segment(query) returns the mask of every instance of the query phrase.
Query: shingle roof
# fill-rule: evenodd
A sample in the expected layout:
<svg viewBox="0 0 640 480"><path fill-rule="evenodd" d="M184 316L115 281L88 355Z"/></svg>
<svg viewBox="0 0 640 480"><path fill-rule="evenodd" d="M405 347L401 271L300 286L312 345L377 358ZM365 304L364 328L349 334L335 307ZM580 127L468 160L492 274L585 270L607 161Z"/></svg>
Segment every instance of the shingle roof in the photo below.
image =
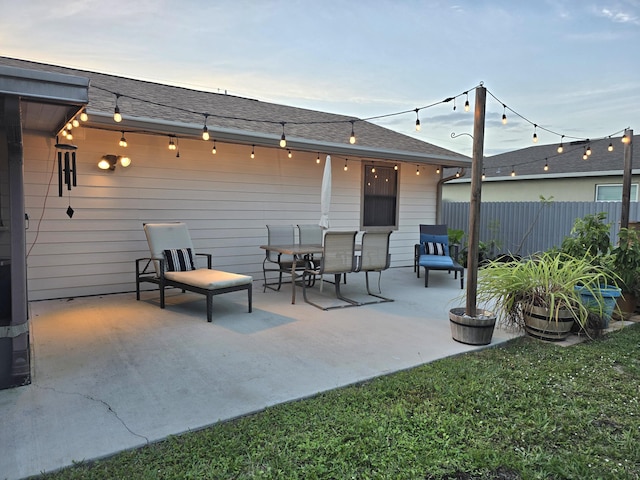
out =
<svg viewBox="0 0 640 480"><path fill-rule="evenodd" d="M624 167L624 146L619 137L595 140L590 142L583 141L568 143L564 142L564 149L562 154L557 153L558 144L537 145L484 158L483 162L484 172L487 179L506 177L510 177L512 169L516 172L516 176L520 178L531 176L546 176L565 177L601 173L617 173L621 175ZM635 148L633 153L632 164L636 169L640 167L640 149ZM589 145L592 153L587 160L583 160L583 154ZM456 171L449 168L445 170L445 176L451 175ZM640 135L634 135L633 142L637 145L640 140ZM468 169L461 178L470 178L471 173ZM615 150L609 153L608 148L610 142ZM549 170L543 170L546 163Z"/></svg>
<svg viewBox="0 0 640 480"><path fill-rule="evenodd" d="M90 81L88 113L112 115L117 94L123 95L117 100L124 119L133 117L195 126L204 124L204 113L208 113L207 126L212 132L217 128L274 136L274 147L282 134L281 122L285 122L286 139L297 138L328 144L343 144L348 148L351 129L351 120L356 120L355 129L358 148L399 151L423 157L425 161L432 159L444 160L443 165L466 164L470 159L463 155L365 121L352 117L270 103L231 95L201 91L94 72L4 57L0 57L0 64L37 70L44 70L88 77ZM119 125L113 125L113 130L120 130Z"/></svg>

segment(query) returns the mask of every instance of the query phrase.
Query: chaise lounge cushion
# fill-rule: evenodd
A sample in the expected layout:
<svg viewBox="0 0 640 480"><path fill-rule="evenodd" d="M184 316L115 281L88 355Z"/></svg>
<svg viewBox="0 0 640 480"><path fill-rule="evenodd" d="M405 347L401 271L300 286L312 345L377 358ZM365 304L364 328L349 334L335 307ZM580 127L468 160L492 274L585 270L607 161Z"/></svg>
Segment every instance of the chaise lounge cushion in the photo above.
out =
<svg viewBox="0 0 640 480"><path fill-rule="evenodd" d="M450 256L434 255L430 255L420 255L418 263L420 267L426 267L430 269L436 269L441 270L452 268L455 266L453 260Z"/></svg>
<svg viewBox="0 0 640 480"><path fill-rule="evenodd" d="M177 272L166 272L164 277L169 280L186 284L206 290L216 290L248 284L252 283L252 277L250 276L215 270L211 270L202 268L197 270Z"/></svg>

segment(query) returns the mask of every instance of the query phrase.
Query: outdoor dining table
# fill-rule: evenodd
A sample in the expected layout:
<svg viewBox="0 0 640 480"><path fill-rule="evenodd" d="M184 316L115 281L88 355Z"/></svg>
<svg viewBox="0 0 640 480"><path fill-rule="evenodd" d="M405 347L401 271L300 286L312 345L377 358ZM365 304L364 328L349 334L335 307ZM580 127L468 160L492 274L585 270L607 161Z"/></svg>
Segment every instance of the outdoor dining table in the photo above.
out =
<svg viewBox="0 0 640 480"><path fill-rule="evenodd" d="M297 261L308 255L323 253L323 246L320 244L294 244L292 245L261 245L260 248L266 250L273 251L278 253L292 256L292 265L291 269L292 283L292 299L291 303L295 305L296 287L296 269Z"/></svg>

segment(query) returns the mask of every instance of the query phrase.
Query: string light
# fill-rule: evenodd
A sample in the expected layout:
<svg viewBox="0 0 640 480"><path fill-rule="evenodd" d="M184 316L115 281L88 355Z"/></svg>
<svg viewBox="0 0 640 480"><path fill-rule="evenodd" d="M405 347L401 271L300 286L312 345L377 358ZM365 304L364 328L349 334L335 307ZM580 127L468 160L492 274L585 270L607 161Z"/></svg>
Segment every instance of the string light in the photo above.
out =
<svg viewBox="0 0 640 480"><path fill-rule="evenodd" d="M590 145L590 143L587 147L585 152L587 156L591 156L592 152Z"/></svg>
<svg viewBox="0 0 640 480"><path fill-rule="evenodd" d="M622 136L621 141L624 144L629 144L631 143L631 139L627 135L626 133Z"/></svg>
<svg viewBox="0 0 640 480"><path fill-rule="evenodd" d="M125 131L122 131L122 135L120 140L119 142L119 146L122 147L127 147L128 145L128 144L125 137L124 132Z"/></svg>
<svg viewBox="0 0 640 480"><path fill-rule="evenodd" d="M439 165L436 169L436 174L440 174L441 170Z"/></svg>
<svg viewBox="0 0 640 480"><path fill-rule="evenodd" d="M251 153L250 158L253 159L255 158L255 150L254 152L255 147L256 146L252 145L252 149Z"/></svg>
<svg viewBox="0 0 640 480"><path fill-rule="evenodd" d="M285 131L285 122L281 122L282 128L282 134L279 145L280 145L281 148L285 148L287 144L286 140Z"/></svg>
<svg viewBox="0 0 640 480"><path fill-rule="evenodd" d="M546 157L545 159L545 163L544 168L543 166L544 171L548 171L549 167L548 165L548 161Z"/></svg>
<svg viewBox="0 0 640 480"><path fill-rule="evenodd" d="M80 120L84 122L88 121L88 115L86 111L86 109L83 109L80 115Z"/></svg>
<svg viewBox="0 0 640 480"><path fill-rule="evenodd" d="M354 144L356 143L356 139L354 131L354 125L355 121L353 120L351 120L351 134L349 139L349 143L353 145Z"/></svg>
<svg viewBox="0 0 640 480"><path fill-rule="evenodd" d="M172 151L177 149L175 142L174 141L174 137L170 136L169 139L168 149Z"/></svg>
<svg viewBox="0 0 640 480"><path fill-rule="evenodd" d="M292 158L292 153L290 149L288 149L288 158Z"/></svg>
<svg viewBox="0 0 640 480"><path fill-rule="evenodd" d="M583 157L582 155L583 160L587 160L588 158L588 156L586 150L587 149L583 150Z"/></svg>
<svg viewBox="0 0 640 480"><path fill-rule="evenodd" d="M79 123L78 119L74 118L72 121L72 126L75 127L79 127L80 123Z"/></svg>
<svg viewBox="0 0 640 480"><path fill-rule="evenodd" d="M122 156L121 158L120 156L120 162L121 166L126 168L126 167L130 166L131 162L131 161L130 157L126 156Z"/></svg>
<svg viewBox="0 0 640 480"><path fill-rule="evenodd" d="M536 143L537 143L538 139L536 131L537 130L537 126L535 123L534 125L533 142Z"/></svg>
<svg viewBox="0 0 640 480"><path fill-rule="evenodd" d="M208 141L210 137L208 130L207 124L207 120L209 115L205 113L204 116L204 124L202 132L202 139L206 141Z"/></svg>
<svg viewBox="0 0 640 480"><path fill-rule="evenodd" d="M73 139L73 135L72 135L71 131L68 131L67 136L66 135L67 140L71 140Z"/></svg>
<svg viewBox="0 0 640 480"><path fill-rule="evenodd" d="M216 141L214 138L213 142L212 153L213 155L217 154Z"/></svg>
<svg viewBox="0 0 640 480"><path fill-rule="evenodd" d="M416 118L415 127L416 131L420 131L421 130L421 126L419 116L419 110L417 107L415 110L416 114Z"/></svg>
<svg viewBox="0 0 640 480"><path fill-rule="evenodd" d="M564 149L563 144L564 134L563 136L562 134L561 139L559 146L557 147L557 151L558 153L562 153Z"/></svg>
<svg viewBox="0 0 640 480"><path fill-rule="evenodd" d="M503 103L503 111L502 120L502 124L505 125L507 124L506 107L505 103L504 105Z"/></svg>
<svg viewBox="0 0 640 480"><path fill-rule="evenodd" d="M114 121L118 123L122 121L122 117L118 104L118 100L121 95L117 93L116 94L116 100L113 117Z"/></svg>
<svg viewBox="0 0 640 480"><path fill-rule="evenodd" d="M456 172L455 177L458 178L461 176L461 173L459 168Z"/></svg>
<svg viewBox="0 0 640 480"><path fill-rule="evenodd" d="M398 171L396 170L398 170L398 166L396 163L394 166L394 170Z"/></svg>
<svg viewBox="0 0 640 480"><path fill-rule="evenodd" d="M65 129L67 128L64 128L61 133L63 137L65 137L66 138L68 134L67 130Z"/></svg>
<svg viewBox="0 0 640 480"><path fill-rule="evenodd" d="M318 164L320 164L320 160L321 162L320 158L319 151L317 155L316 162Z"/></svg>
<svg viewBox="0 0 640 480"><path fill-rule="evenodd" d="M465 102L464 107L465 112L469 112L470 108L470 106L468 98L468 92L465 92L466 98Z"/></svg>
<svg viewBox="0 0 640 480"><path fill-rule="evenodd" d="M607 149L608 149L609 152L612 152L614 149L614 147L610 139L610 142ZM609 139L611 138L610 136Z"/></svg>
<svg viewBox="0 0 640 480"><path fill-rule="evenodd" d="M372 166L371 169L371 173L375 173L376 171L375 166Z"/></svg>
<svg viewBox="0 0 640 480"><path fill-rule="evenodd" d="M420 175L419 166L418 164L416 167L416 175Z"/></svg>
<svg viewBox="0 0 640 480"><path fill-rule="evenodd" d="M348 160L346 157L345 160L344 171L347 171L348 170L348 166L347 164Z"/></svg>
<svg viewBox="0 0 640 480"><path fill-rule="evenodd" d="M516 175L515 171L514 166L512 166L511 177L515 177Z"/></svg>
<svg viewBox="0 0 640 480"><path fill-rule="evenodd" d="M485 180L486 178L485 170L483 167L482 176L482 180Z"/></svg>

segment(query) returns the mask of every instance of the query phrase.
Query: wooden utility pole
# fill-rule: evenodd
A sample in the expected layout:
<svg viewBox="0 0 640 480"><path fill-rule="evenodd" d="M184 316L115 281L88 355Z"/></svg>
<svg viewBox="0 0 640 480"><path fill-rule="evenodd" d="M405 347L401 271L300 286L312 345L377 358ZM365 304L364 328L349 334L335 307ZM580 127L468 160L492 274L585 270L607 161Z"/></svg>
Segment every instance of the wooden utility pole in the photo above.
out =
<svg viewBox="0 0 640 480"><path fill-rule="evenodd" d="M624 163L623 178L622 199L622 203L620 224L620 228L628 228L629 222L630 202L630 198L632 174L632 160L633 138L633 129L626 129L624 134L628 140L628 142L624 144Z"/></svg>
<svg viewBox="0 0 640 480"><path fill-rule="evenodd" d="M467 262L467 284L466 315L475 316L477 308L476 303L478 268L481 192L482 182L483 156L486 98L486 87L478 86L475 90L474 126L471 181L470 211L469 222L469 246Z"/></svg>

